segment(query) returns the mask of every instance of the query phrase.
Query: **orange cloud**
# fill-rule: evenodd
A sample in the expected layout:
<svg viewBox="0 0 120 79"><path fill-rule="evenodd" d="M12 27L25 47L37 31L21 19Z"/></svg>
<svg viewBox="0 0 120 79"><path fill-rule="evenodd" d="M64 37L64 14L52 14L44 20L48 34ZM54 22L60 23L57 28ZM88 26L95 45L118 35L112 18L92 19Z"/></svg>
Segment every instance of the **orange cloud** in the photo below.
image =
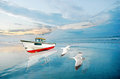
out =
<svg viewBox="0 0 120 79"><path fill-rule="evenodd" d="M32 34L42 34L47 33L52 31L50 30L52 29L48 28L42 27L44 28L39 28L27 30L18 30L10 31L12 30L2 31L1 29L0 34L3 35L19 35Z"/></svg>

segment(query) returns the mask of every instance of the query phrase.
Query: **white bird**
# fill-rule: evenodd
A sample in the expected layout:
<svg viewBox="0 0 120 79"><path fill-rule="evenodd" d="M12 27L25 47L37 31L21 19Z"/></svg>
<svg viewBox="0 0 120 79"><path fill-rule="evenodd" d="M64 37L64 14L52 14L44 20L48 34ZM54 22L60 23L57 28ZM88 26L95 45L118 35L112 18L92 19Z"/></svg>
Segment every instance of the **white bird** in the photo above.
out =
<svg viewBox="0 0 120 79"><path fill-rule="evenodd" d="M67 53L70 48L69 44L68 46L64 47L66 48L60 48L64 50L63 51L61 55L62 56L63 56Z"/></svg>
<svg viewBox="0 0 120 79"><path fill-rule="evenodd" d="M75 69L78 70L80 66L81 66L83 61L85 58L82 57L82 53L80 51L79 54L78 54L74 57L71 58L75 59L76 63L75 61Z"/></svg>

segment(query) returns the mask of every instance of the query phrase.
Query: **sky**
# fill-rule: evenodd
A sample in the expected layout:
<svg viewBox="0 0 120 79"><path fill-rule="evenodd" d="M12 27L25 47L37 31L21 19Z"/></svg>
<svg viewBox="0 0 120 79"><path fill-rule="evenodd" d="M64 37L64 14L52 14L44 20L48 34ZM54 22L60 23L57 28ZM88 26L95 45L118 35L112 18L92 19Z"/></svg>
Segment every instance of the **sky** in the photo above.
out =
<svg viewBox="0 0 120 79"><path fill-rule="evenodd" d="M109 13L106 12L112 5L118 1L119 0L0 0L0 30L10 30L27 29L32 29L47 26L51 26L55 27L58 26L62 26L66 28L69 27L75 27L70 25L77 25L76 27L80 25L85 25L79 28L84 28L87 22L87 27L91 26L91 23L89 21L94 18L94 23L92 26L94 26L98 24L102 23L109 19L110 17ZM78 27L77 29L79 29Z"/></svg>

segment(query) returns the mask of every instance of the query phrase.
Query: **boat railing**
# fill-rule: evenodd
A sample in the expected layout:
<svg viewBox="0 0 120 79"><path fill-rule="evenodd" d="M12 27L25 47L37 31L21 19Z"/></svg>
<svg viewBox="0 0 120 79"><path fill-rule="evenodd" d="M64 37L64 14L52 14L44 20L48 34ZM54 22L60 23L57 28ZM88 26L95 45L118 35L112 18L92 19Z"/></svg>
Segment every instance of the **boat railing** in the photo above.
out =
<svg viewBox="0 0 120 79"><path fill-rule="evenodd" d="M37 43L48 44L57 44L55 43L51 43L41 42L29 41L23 40L19 40L22 42L26 42L33 43Z"/></svg>

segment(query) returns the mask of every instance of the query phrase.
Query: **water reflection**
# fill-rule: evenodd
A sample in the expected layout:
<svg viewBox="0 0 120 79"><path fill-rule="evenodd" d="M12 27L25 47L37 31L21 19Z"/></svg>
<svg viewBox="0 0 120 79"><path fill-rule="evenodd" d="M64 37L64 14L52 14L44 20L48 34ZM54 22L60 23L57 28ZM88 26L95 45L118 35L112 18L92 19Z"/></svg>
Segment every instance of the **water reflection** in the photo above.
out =
<svg viewBox="0 0 120 79"><path fill-rule="evenodd" d="M51 50L45 51L38 53L30 54L32 53L30 53L27 64L27 67L29 67L40 61L41 58L44 58L45 59L45 63L44 64L48 62L48 57L53 54L57 52L57 51L53 49Z"/></svg>
<svg viewBox="0 0 120 79"><path fill-rule="evenodd" d="M45 59L49 57L51 55L52 55L57 52L57 51L53 49L51 50L45 51L37 53L31 54L32 53L27 53L28 57L28 60L20 64L18 64L10 68L6 69L2 71L0 71L0 76L1 78L5 76L13 73L20 70L25 68L25 71L29 69L28 68L36 64L37 63L43 58ZM44 65L46 63L46 59L45 62ZM47 60L47 62L48 62L48 61Z"/></svg>

